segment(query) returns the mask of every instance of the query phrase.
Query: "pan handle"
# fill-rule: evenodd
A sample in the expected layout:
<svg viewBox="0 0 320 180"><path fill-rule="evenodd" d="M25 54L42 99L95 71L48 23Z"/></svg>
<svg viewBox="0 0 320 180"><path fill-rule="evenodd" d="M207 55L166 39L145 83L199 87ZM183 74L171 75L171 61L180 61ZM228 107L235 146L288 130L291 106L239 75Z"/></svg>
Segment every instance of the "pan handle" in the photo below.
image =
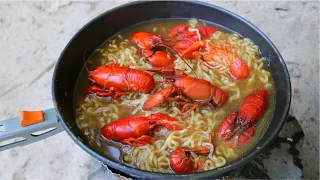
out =
<svg viewBox="0 0 320 180"><path fill-rule="evenodd" d="M24 127L20 126L20 117L17 117L0 121L0 151L6 150L17 146L21 146L29 144L46 138L61 132L63 131L63 129L55 112L55 108L51 108L43 111L44 117L44 121L36 124L29 125Z"/></svg>

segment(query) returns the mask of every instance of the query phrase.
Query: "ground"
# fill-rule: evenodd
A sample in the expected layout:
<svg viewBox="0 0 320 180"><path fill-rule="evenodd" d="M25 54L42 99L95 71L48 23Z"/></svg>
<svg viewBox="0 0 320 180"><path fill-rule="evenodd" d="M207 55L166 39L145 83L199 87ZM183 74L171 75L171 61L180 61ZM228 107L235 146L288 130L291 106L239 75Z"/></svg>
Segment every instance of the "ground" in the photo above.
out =
<svg viewBox="0 0 320 180"><path fill-rule="evenodd" d="M109 9L129 1L120 1L88 2L56 2L52 1L42 2L0 2L0 58L1 62L0 71L0 119L5 119L19 115L19 111L23 109L44 109L53 107L51 99L51 80L54 66L63 48L75 33L90 20ZM315 1L302 2L250 1L206 1L231 11L243 17L251 22L266 34L280 51L287 65L291 79L293 96L290 113L298 119L304 130L306 136L303 151L304 178L319 178L319 2ZM86 179L91 157L72 141L66 133L63 132L57 135L33 144L1 152L0 179L18 179L22 178L31 179L39 178L60 179Z"/></svg>

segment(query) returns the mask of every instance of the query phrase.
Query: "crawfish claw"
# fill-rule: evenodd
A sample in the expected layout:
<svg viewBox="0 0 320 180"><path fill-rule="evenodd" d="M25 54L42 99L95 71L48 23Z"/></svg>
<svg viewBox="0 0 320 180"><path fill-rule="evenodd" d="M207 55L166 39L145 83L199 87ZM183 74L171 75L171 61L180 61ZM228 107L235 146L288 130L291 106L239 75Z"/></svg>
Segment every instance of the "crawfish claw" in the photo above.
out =
<svg viewBox="0 0 320 180"><path fill-rule="evenodd" d="M204 47L205 41L198 41L196 42L186 49L186 50L180 55L184 58L196 51L198 51L203 45Z"/></svg>
<svg viewBox="0 0 320 180"><path fill-rule="evenodd" d="M149 144L149 143L154 141L156 139L154 138L153 138L147 135L142 135L141 137L137 138L130 138L123 140L122 144L123 142L123 144L127 144L131 146L136 146L134 147L143 146Z"/></svg>
<svg viewBox="0 0 320 180"><path fill-rule="evenodd" d="M150 96L145 102L142 108L144 110L148 110L155 106L156 106L164 102L171 94L171 93L175 92L175 87L173 86L169 86L164 89L158 91Z"/></svg>

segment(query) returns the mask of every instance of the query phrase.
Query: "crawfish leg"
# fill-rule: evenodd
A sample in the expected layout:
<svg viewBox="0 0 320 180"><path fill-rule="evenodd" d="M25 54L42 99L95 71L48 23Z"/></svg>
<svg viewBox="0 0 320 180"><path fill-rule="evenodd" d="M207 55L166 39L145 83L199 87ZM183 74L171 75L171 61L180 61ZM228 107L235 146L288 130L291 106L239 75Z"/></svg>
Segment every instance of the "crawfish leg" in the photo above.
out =
<svg viewBox="0 0 320 180"><path fill-rule="evenodd" d="M114 61L113 61L108 64L107 65L109 66L120 67L120 64L118 62Z"/></svg>
<svg viewBox="0 0 320 180"><path fill-rule="evenodd" d="M250 141L254 135L255 134L255 130L254 127L251 127L239 135L238 140L238 144L236 145L240 146Z"/></svg>
<svg viewBox="0 0 320 180"><path fill-rule="evenodd" d="M123 95L126 95L132 93L130 92L118 92L114 95L114 99L117 100Z"/></svg>
<svg viewBox="0 0 320 180"><path fill-rule="evenodd" d="M98 92L96 93L98 97L99 96L106 97L106 96L110 96L114 94L116 93L114 92L122 92L114 87L111 87L111 88L104 92L102 91L103 92Z"/></svg>
<svg viewBox="0 0 320 180"><path fill-rule="evenodd" d="M146 135L144 135L138 138L130 138L123 140L124 145L125 144L129 144L128 145L137 147L139 146L143 146L149 144L149 143L154 141L155 139L150 136Z"/></svg>
<svg viewBox="0 0 320 180"><path fill-rule="evenodd" d="M169 65L171 66L163 67L155 67L147 70L147 71L152 72L160 73L160 74L172 76L176 74L175 73L174 65Z"/></svg>
<svg viewBox="0 0 320 180"><path fill-rule="evenodd" d="M224 138L227 140L233 137L238 134L239 136L239 134L243 134L245 132L249 129L253 128L253 124L249 123L251 124L247 124L246 126L238 126L227 136ZM237 118L236 120L236 124L239 124L239 120L241 119ZM249 133L251 131L250 129Z"/></svg>
<svg viewBox="0 0 320 180"><path fill-rule="evenodd" d="M184 102L177 102L177 105L183 105L183 108L181 110L181 114L182 116L187 114L190 113L190 112L198 107L203 105L207 103L207 102L192 103ZM186 111L186 110L189 106L190 108L190 109Z"/></svg>
<svg viewBox="0 0 320 180"><path fill-rule="evenodd" d="M114 95L113 99L114 98L117 101L122 95L126 95L131 93L130 91L126 92L124 92L114 87L111 87L111 88L104 92L103 91L101 92L97 92L96 95L101 97L105 97Z"/></svg>
<svg viewBox="0 0 320 180"><path fill-rule="evenodd" d="M213 141L215 137L215 133L213 132L209 134L209 143L212 144L213 144Z"/></svg>
<svg viewBox="0 0 320 180"><path fill-rule="evenodd" d="M186 98L182 95L176 95L178 96L171 97L167 99L167 102L170 103L176 100L181 100L187 102L192 102L190 100Z"/></svg>
<svg viewBox="0 0 320 180"><path fill-rule="evenodd" d="M109 90L102 92L97 92L96 95L101 97L105 97L110 96L113 94L113 90L111 87Z"/></svg>
<svg viewBox="0 0 320 180"><path fill-rule="evenodd" d="M210 61L210 63L204 59L210 59L206 57L209 56L201 52L193 52L192 55L198 60L205 65L211 68L216 69L218 65L217 62L213 61L214 60Z"/></svg>
<svg viewBox="0 0 320 180"><path fill-rule="evenodd" d="M182 90L178 88L176 90L177 95L173 97L169 97L167 100L168 103L170 103L176 100L181 100L185 102L191 102L191 100L186 98L186 97L182 95Z"/></svg>
<svg viewBox="0 0 320 180"><path fill-rule="evenodd" d="M249 127L248 129L244 128L241 129L236 132L235 135L231 136L230 140L228 140L226 141L230 141L229 146L234 149L240 147L244 144L250 141L251 140L255 133L255 128L253 127Z"/></svg>
<svg viewBox="0 0 320 180"><path fill-rule="evenodd" d="M205 166L205 160L206 162L207 158L200 158L195 165L195 169L194 167L196 173L197 172L202 172L204 170Z"/></svg>

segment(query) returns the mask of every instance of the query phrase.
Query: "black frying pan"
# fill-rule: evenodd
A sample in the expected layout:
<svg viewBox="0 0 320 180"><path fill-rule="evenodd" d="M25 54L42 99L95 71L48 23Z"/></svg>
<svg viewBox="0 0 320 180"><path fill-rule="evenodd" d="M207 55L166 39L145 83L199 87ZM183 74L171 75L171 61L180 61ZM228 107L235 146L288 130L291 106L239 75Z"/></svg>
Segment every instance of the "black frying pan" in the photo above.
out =
<svg viewBox="0 0 320 180"><path fill-rule="evenodd" d="M276 48L272 43L260 30L244 19L224 9L209 4L198 2L164 1L158 2L137 2L129 3L106 12L97 17L82 28L70 41L61 54L54 71L52 83L52 94L56 112L58 118L64 129L78 145L91 155L103 163L125 174L131 175L132 177L149 178L165 178L169 179L174 178L215 178L225 173L244 165L265 149L268 144L277 136L285 121L290 106L291 96L291 87L289 75L284 61ZM74 88L78 77L84 65L83 58L83 54L85 50L90 54L107 39L121 30L140 22L146 21L160 18L194 18L208 21L219 24L252 40L255 44L259 46L261 52L269 62L270 70L275 83L276 93L275 111L271 118L271 122L266 132L256 146L251 149L244 157L229 164L223 167L208 171L183 175L156 173L140 170L121 164L106 157L94 150L95 148L88 144L84 139L83 135L76 124L74 115L73 96ZM49 110L44 113L47 120L43 123L47 126L56 126L56 121L50 121L55 114ZM0 141L15 136L22 133L18 131L12 134L0 132ZM27 127L35 130L39 130L41 123ZM6 149L16 145L10 145L3 148ZM17 120L11 119L11 125Z"/></svg>

